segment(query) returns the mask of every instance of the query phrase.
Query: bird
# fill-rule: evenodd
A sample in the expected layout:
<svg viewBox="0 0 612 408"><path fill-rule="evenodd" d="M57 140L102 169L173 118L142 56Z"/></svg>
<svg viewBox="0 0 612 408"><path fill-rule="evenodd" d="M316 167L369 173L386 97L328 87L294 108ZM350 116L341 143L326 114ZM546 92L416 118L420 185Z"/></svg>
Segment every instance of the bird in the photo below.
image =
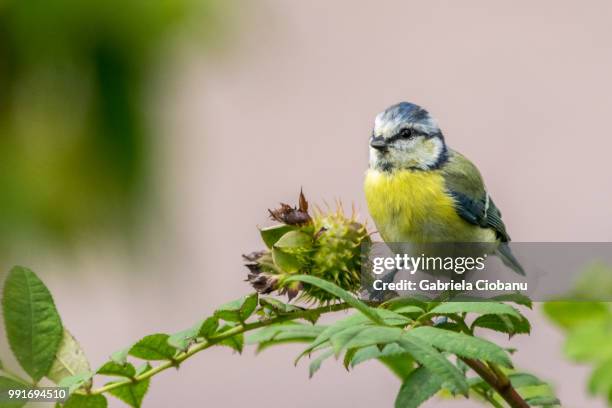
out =
<svg viewBox="0 0 612 408"><path fill-rule="evenodd" d="M525 275L524 269L509 247L510 238L500 212L487 190L479 170L468 158L447 146L444 136L437 123L427 110L411 102L401 102L387 108L376 116L372 133L369 142L369 166L365 177L364 188L368 209L379 233L386 243L406 243L420 246L432 243L486 243L492 246L491 251L508 267L520 275Z"/></svg>

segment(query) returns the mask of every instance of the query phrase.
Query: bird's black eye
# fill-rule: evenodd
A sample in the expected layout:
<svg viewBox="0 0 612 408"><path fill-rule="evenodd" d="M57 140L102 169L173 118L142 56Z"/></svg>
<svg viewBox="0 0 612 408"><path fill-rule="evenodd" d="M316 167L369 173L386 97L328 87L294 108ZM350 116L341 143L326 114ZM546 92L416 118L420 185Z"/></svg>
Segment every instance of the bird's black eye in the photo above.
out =
<svg viewBox="0 0 612 408"><path fill-rule="evenodd" d="M405 128L399 132L399 137L409 139L407 138L411 138L413 134L412 133L411 129Z"/></svg>

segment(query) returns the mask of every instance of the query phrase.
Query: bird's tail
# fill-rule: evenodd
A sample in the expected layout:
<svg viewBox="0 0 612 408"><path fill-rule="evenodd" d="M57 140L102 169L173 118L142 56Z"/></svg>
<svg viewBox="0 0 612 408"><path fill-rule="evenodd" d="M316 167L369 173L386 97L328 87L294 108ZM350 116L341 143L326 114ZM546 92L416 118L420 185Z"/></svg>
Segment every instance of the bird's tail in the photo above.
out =
<svg viewBox="0 0 612 408"><path fill-rule="evenodd" d="M508 243L503 241L498 247L496 253L500 258L505 265L510 268L517 273L523 276L527 275L526 274L523 268L519 262L513 254Z"/></svg>

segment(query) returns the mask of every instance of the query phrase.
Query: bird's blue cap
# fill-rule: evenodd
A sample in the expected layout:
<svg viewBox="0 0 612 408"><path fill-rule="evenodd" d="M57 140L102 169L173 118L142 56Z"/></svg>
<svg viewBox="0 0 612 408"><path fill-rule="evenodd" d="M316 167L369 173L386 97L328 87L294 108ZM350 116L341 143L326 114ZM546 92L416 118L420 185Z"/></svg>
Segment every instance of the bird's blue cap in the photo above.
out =
<svg viewBox="0 0 612 408"><path fill-rule="evenodd" d="M438 125L435 121L425 109L415 104L408 102L401 102L391 106L376 116L374 128L375 135L390 136L394 134L400 129L407 126L424 134L429 135L441 135Z"/></svg>

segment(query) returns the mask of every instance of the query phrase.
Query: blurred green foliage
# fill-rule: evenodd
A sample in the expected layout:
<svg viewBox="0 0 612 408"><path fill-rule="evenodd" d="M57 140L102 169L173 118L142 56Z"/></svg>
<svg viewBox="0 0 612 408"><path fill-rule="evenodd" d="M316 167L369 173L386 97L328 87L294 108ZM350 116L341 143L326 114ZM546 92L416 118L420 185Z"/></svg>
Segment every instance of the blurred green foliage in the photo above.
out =
<svg viewBox="0 0 612 408"><path fill-rule="evenodd" d="M608 405L612 407L612 303L596 301L598 299L608 299L612 297L612 268L602 264L595 264L587 269L573 292L567 297L568 301L544 303L544 310L548 317L563 329L567 336L564 351L567 356L574 361L593 365L594 369L589 380L588 389L591 394L603 396L607 401Z"/></svg>
<svg viewBox="0 0 612 408"><path fill-rule="evenodd" d="M146 119L145 96L151 93L151 74L167 56L168 44L180 33L193 29L197 42L209 42L214 32L211 22L218 20L219 6L211 0L38 0L5 0L0 2L0 252L20 238L42 237L66 242L76 237L76 232L92 227L108 229L133 225L146 200L151 135Z"/></svg>

